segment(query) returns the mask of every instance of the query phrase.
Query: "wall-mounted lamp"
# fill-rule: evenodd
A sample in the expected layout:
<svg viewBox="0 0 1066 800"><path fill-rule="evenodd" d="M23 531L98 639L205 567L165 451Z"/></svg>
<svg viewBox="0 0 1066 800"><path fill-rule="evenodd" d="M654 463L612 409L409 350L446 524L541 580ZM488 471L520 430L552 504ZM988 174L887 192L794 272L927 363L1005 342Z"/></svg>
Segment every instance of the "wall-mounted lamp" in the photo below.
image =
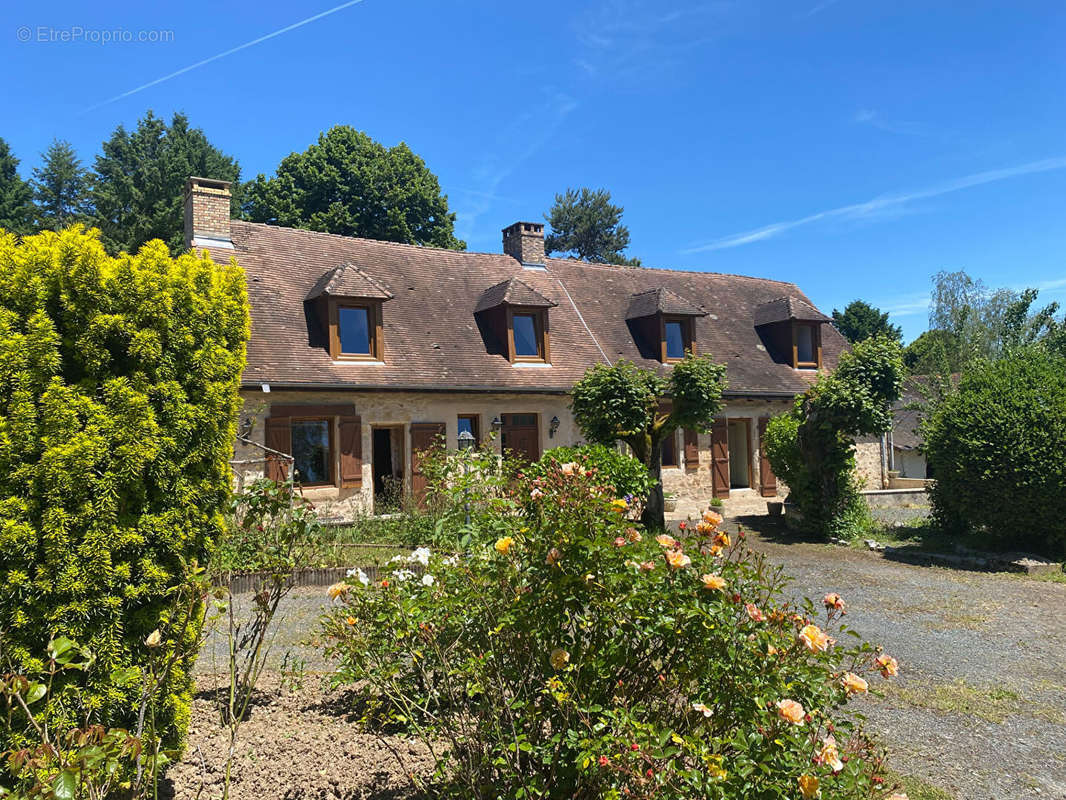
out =
<svg viewBox="0 0 1066 800"><path fill-rule="evenodd" d="M555 434L558 430L560 426L560 421L557 416L553 416L549 423L549 438L553 438Z"/></svg>
<svg viewBox="0 0 1066 800"><path fill-rule="evenodd" d="M467 450L472 449L475 443L475 438L469 430L463 430L458 435L458 445L460 450Z"/></svg>
<svg viewBox="0 0 1066 800"><path fill-rule="evenodd" d="M503 424L498 414L491 422L491 426L494 431L498 431L503 428Z"/></svg>

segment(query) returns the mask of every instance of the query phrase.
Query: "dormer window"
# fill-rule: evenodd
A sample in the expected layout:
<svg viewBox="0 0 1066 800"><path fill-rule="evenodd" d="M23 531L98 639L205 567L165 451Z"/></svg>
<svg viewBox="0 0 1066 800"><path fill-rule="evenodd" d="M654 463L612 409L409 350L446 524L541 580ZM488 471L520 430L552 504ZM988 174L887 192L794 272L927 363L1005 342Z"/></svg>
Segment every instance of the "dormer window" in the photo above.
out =
<svg viewBox="0 0 1066 800"><path fill-rule="evenodd" d="M821 365L820 327L817 323L793 322L792 326L793 336L793 366L797 369L818 369Z"/></svg>
<svg viewBox="0 0 1066 800"><path fill-rule="evenodd" d="M658 288L632 295L626 319L645 357L654 358L664 363L672 363L682 360L688 352L696 352L696 319L708 314L703 308L691 303L668 289Z"/></svg>
<svg viewBox="0 0 1066 800"><path fill-rule="evenodd" d="M800 297L786 296L766 302L756 307L754 315L754 324L769 352L776 362L790 365L793 369L812 370L821 369L822 363L821 326L831 320Z"/></svg>
<svg viewBox="0 0 1066 800"><path fill-rule="evenodd" d="M390 292L355 265L348 263L327 271L319 280L308 295L306 301L313 304L316 314L328 330L328 346L331 357L338 361L384 361L383 303L392 298Z"/></svg>
<svg viewBox="0 0 1066 800"><path fill-rule="evenodd" d="M550 364L549 309L557 304L517 278L511 278L487 289L482 295L475 310L475 315L484 329L492 333L485 339L488 346L493 338L498 344L490 345L490 353L495 346L513 364Z"/></svg>

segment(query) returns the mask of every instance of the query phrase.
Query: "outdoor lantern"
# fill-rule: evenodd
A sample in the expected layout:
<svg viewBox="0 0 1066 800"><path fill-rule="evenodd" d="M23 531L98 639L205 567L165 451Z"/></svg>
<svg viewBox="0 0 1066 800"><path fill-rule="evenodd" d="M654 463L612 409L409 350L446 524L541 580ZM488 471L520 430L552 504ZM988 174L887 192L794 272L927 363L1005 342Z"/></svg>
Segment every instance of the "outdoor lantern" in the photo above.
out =
<svg viewBox="0 0 1066 800"><path fill-rule="evenodd" d="M549 438L553 438L560 426L560 421L557 416L553 416L549 424Z"/></svg>
<svg viewBox="0 0 1066 800"><path fill-rule="evenodd" d="M494 418L491 423L491 427L496 431L500 430L503 426L503 424L498 414Z"/></svg>
<svg viewBox="0 0 1066 800"><path fill-rule="evenodd" d="M475 443L475 438L469 430L463 430L458 435L458 439L459 449L466 450L472 449Z"/></svg>

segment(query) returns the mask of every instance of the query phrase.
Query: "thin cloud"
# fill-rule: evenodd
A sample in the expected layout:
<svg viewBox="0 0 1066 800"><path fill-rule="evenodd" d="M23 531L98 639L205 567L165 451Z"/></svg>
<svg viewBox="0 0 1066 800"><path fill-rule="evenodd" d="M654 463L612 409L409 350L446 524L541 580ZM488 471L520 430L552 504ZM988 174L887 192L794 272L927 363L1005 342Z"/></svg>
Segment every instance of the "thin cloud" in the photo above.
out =
<svg viewBox="0 0 1066 800"><path fill-rule="evenodd" d="M682 250L683 254L714 251L736 247L773 238L788 231L822 221L835 219L856 220L876 218L914 201L940 196L973 187L1031 174L1047 172L1066 168L1066 157L1056 157L1005 168L980 172L910 192L884 195L863 202L816 213L799 219L778 222L756 229L724 237Z"/></svg>
<svg viewBox="0 0 1066 800"><path fill-rule="evenodd" d="M836 4L840 0L823 0L823 2L817 4L807 12L805 16L810 17Z"/></svg>
<svg viewBox="0 0 1066 800"><path fill-rule="evenodd" d="M271 39L363 2L365 0L348 0L348 1L284 27L209 57L190 65L86 108L83 113L95 110L150 88L218 60Z"/></svg>
<svg viewBox="0 0 1066 800"><path fill-rule="evenodd" d="M857 124L866 125L879 130L895 134L914 136L932 136L937 134L937 130L926 123L904 120L895 120L885 119L877 110L863 108L857 111L852 120Z"/></svg>
<svg viewBox="0 0 1066 800"><path fill-rule="evenodd" d="M924 314L928 312L931 300L928 294L924 294L916 297L908 297L900 299L893 303L887 305L882 309L891 315L896 317L911 316L919 314Z"/></svg>

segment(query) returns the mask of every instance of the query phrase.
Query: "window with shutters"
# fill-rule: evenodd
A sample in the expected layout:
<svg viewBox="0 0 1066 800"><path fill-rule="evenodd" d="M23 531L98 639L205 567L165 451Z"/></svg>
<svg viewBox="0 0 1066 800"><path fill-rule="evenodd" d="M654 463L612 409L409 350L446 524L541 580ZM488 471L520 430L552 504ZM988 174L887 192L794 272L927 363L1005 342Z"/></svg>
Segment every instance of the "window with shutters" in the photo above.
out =
<svg viewBox="0 0 1066 800"><path fill-rule="evenodd" d="M360 487L362 483L362 429L360 417L353 415L354 408L351 404L319 405L292 405L274 404L265 423L265 444L268 449L267 466L267 477L276 481L284 481L291 477L304 487Z"/></svg>

